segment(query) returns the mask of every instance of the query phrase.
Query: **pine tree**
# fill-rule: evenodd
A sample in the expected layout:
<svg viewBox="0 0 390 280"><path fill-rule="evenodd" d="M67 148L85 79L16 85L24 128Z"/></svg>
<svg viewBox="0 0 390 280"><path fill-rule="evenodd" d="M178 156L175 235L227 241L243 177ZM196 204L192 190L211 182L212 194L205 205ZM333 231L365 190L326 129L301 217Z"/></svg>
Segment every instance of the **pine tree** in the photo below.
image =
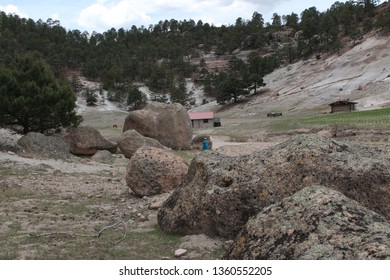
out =
<svg viewBox="0 0 390 280"><path fill-rule="evenodd" d="M131 110L136 110L138 109L140 105L144 104L147 100L147 98L145 94L141 92L138 88L132 85L130 85L127 90L128 92L127 103L130 107Z"/></svg>
<svg viewBox="0 0 390 280"><path fill-rule="evenodd" d="M54 129L73 125L76 126L81 122L81 117L76 115L74 110L76 98L69 85L56 79L52 71L43 62L38 56L31 54L16 56L12 64L7 66L0 66L0 125L19 125L23 127L23 132L26 133L33 131L44 132L50 129Z"/></svg>
<svg viewBox="0 0 390 280"><path fill-rule="evenodd" d="M171 90L171 101L175 103L179 103L183 105L185 105L186 100L187 102L186 87L186 82L183 76L179 77L176 87L175 85Z"/></svg>

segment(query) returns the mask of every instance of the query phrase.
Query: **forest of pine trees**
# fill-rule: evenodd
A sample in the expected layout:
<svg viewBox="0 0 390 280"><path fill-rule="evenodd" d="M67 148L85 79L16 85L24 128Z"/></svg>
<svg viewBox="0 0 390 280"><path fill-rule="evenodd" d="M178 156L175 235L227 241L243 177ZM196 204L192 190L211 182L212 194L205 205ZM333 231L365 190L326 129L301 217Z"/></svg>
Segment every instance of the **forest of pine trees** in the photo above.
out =
<svg viewBox="0 0 390 280"><path fill-rule="evenodd" d="M355 39L375 28L390 29L390 12L389 7L378 15L374 12L378 1L373 0L336 2L325 12L319 12L316 7L311 7L298 14L281 15L274 13L271 23L265 23L262 15L255 11L251 19L236 18L235 24L217 27L201 21L196 22L192 19L180 21L173 19L161 21L153 25L118 29L112 28L102 33L95 32L91 34L77 30L66 30L57 20L35 21L0 12L0 63L5 66L10 65L18 54L37 52L50 67L57 78L69 77L69 73L79 73L88 79L102 82L104 89L123 93L128 100L135 104L134 98L141 95L130 86L136 82L146 83L151 90L163 94L170 92L178 103L186 102L183 93L183 78L192 78L196 81L203 84L206 92L223 102L238 94L246 93L250 90L255 91L263 85L263 76L282 64L291 63L297 60L319 52L337 52L342 46L341 38L346 36ZM242 50L255 50L246 62L233 57L229 63L229 68L218 72L211 72L202 63L196 64L192 63L193 59L199 58L204 54L212 51L217 55L230 54L238 48ZM289 36L279 37L279 31L287 31ZM135 97L127 97L126 89L130 89ZM120 93L112 98L122 98Z"/></svg>

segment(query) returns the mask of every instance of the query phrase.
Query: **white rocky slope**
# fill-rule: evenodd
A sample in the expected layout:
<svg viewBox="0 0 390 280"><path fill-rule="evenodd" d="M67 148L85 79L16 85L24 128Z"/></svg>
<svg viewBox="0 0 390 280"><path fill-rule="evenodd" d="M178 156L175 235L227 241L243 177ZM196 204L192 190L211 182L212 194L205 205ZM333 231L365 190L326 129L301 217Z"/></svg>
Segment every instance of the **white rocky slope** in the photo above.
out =
<svg viewBox="0 0 390 280"><path fill-rule="evenodd" d="M347 51L340 54L324 54L318 61L314 56L309 59L300 61L278 69L263 78L266 84L265 92L252 99L250 103L240 108L241 113L250 112L280 111L285 112L319 111L328 112L330 103L341 100L348 100L357 102L357 110L365 110L386 107L390 106L390 37L372 33L367 35L353 47ZM217 111L221 106L204 95L203 88L187 80L187 91L196 102L191 111ZM103 92L103 97L98 95L97 106L87 107L84 98L79 97L77 102L79 114L87 110L101 110L121 111L125 109L107 100L107 92ZM98 90L100 84L84 81L84 86ZM150 100L151 91L144 85L139 85L141 91L147 95ZM206 104L202 105L203 100L207 100Z"/></svg>
<svg viewBox="0 0 390 280"><path fill-rule="evenodd" d="M259 103L268 110L286 111L329 110L328 104L341 100L348 100L358 102L357 110L365 110L386 107L390 105L390 37L371 35L348 51L342 54L323 55L321 59L314 58L292 64L278 69L265 77L266 88L268 93L255 99L252 105Z"/></svg>

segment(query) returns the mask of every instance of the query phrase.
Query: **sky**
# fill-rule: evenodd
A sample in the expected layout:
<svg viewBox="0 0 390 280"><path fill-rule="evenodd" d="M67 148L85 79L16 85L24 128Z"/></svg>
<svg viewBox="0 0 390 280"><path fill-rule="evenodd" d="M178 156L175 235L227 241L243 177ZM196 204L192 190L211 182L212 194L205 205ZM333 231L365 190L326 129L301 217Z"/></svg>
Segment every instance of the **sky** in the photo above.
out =
<svg viewBox="0 0 390 280"><path fill-rule="evenodd" d="M234 24L236 19L240 17L244 20L250 20L255 11L263 15L265 22L271 22L273 13L277 13L281 16L290 14L294 12L299 15L306 9L314 6L321 12L326 11L337 0L323 0L319 1L303 0L200 0L79 0L75 1L65 0L0 0L0 10L11 14L15 13L21 17L45 21L49 18L60 21L61 26L69 30L77 29L91 33L95 31L100 33L108 30L113 27L117 29L121 28L130 29L132 25L149 27L150 24L156 24L161 20L167 19L186 20L192 19L196 22L201 19L203 23L213 24L217 26L224 24Z"/></svg>

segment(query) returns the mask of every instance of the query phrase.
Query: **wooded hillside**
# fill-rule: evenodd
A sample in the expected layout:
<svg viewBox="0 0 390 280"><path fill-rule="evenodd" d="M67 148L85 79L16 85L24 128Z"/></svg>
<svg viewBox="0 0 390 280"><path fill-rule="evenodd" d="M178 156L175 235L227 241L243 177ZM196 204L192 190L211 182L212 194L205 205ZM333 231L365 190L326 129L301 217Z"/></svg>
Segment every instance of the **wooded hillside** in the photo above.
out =
<svg viewBox="0 0 390 280"><path fill-rule="evenodd" d="M133 25L130 29L121 28L117 31L114 27L105 32L88 34L79 30L67 30L57 21L51 19L35 21L0 12L0 58L2 64L9 65L17 54L28 52L38 52L52 69L57 77L69 77L69 73L79 73L89 79L102 81L104 88L119 92L118 98L127 91L126 83L144 82L154 91L161 93L174 92L178 101L183 100L182 85L183 78L193 78L205 85L206 92L215 96L222 102L249 88L255 89L262 84L262 77L273 70L281 64L290 63L298 59L321 52L337 52L343 45L343 38L348 37L355 39L375 28L390 29L390 13L389 2L376 7L377 1L359 1L335 2L326 12L320 13L316 7L310 7L298 15L294 13L287 15L274 14L271 23L265 23L261 13L254 12L251 19L237 18L234 25L217 27L201 21L196 22L192 19L180 21L174 19L161 21L154 25L137 27ZM237 49L254 51L245 62L237 57L230 60L228 69L216 73L206 68L202 58L204 54L213 53L217 55L230 54ZM199 64L192 63L197 57Z"/></svg>

